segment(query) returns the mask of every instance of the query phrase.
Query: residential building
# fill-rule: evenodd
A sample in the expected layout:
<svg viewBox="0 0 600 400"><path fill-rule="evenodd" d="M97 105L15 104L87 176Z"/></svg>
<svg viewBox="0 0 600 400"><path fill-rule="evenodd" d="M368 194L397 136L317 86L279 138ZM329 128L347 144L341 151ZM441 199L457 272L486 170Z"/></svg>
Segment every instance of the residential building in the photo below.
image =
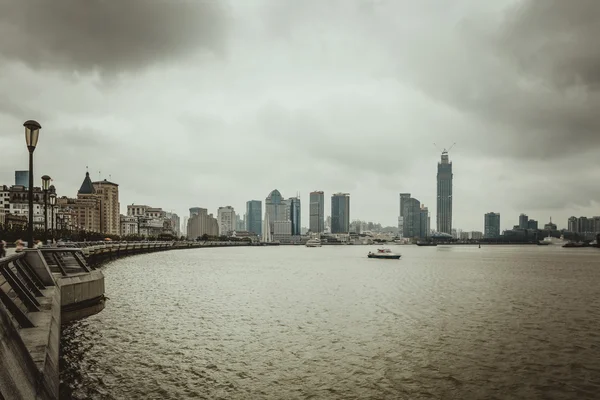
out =
<svg viewBox="0 0 600 400"><path fill-rule="evenodd" d="M187 231L187 238L190 240L195 240L205 235L214 237L219 235L219 225L216 218L213 217L213 214L208 214L207 209L196 207L190 209L190 216L188 220Z"/></svg>
<svg viewBox="0 0 600 400"><path fill-rule="evenodd" d="M331 200L331 234L345 233L346 234L350 232L349 226L350 222L350 198L348 193L337 193L332 195Z"/></svg>
<svg viewBox="0 0 600 400"><path fill-rule="evenodd" d="M172 231L173 235L177 237L181 236L181 228L180 230L181 223L180 218L176 213L172 212L166 212L165 215L166 220L170 223L170 230Z"/></svg>
<svg viewBox="0 0 600 400"><path fill-rule="evenodd" d="M93 182L93 186L95 190L95 194L101 199L101 223L100 232L113 235L120 235L120 214L119 191L119 185L105 179L102 181Z"/></svg>
<svg viewBox="0 0 600 400"><path fill-rule="evenodd" d="M438 232L450 234L452 233L452 214L453 192L453 181L452 164L449 160L448 152L444 150L441 156L441 162L438 163L437 176L437 205L436 224Z"/></svg>
<svg viewBox="0 0 600 400"><path fill-rule="evenodd" d="M573 216L568 219L568 221L567 230L570 232L577 232L578 230L578 222L576 217L574 216Z"/></svg>
<svg viewBox="0 0 600 400"><path fill-rule="evenodd" d="M310 193L309 202L309 230L313 233L323 233L325 230L324 212L325 208L324 197L324 191L314 191Z"/></svg>
<svg viewBox="0 0 600 400"><path fill-rule="evenodd" d="M219 229L219 235L228 235L235 230L236 226L236 214L234 208L230 206L223 207L218 207L217 218Z"/></svg>
<svg viewBox="0 0 600 400"><path fill-rule="evenodd" d="M262 202L258 200L251 200L246 202L246 230L260 236L262 235Z"/></svg>
<svg viewBox="0 0 600 400"><path fill-rule="evenodd" d="M500 213L491 212L484 214L484 238L499 238L501 229L500 220Z"/></svg>
<svg viewBox="0 0 600 400"><path fill-rule="evenodd" d="M29 186L29 171L27 170L25 171L15 171L15 185L18 186L22 186L26 188L26 190Z"/></svg>

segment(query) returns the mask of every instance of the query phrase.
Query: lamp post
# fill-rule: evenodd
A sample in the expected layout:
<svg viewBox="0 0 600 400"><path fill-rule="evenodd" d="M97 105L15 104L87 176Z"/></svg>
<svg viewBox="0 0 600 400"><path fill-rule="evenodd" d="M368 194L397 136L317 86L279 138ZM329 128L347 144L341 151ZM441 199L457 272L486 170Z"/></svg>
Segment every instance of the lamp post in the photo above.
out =
<svg viewBox="0 0 600 400"><path fill-rule="evenodd" d="M48 193L50 181L51 180L50 176L46 175L45 175L43 176L42 177L42 187L44 195L44 241L47 241L48 233L48 214L47 210L48 200Z"/></svg>
<svg viewBox="0 0 600 400"><path fill-rule="evenodd" d="M54 216L56 201L56 194L51 192L50 197L50 202L52 214L51 215L51 225L52 239L54 242L55 234L55 214Z"/></svg>
<svg viewBox="0 0 600 400"><path fill-rule="evenodd" d="M29 249L34 247L33 239L34 241L33 228L33 180L33 154L39 138L39 133L41 126L39 123L33 120L28 120L23 125L25 128L25 137L27 146L29 153L29 176L28 199L28 207L29 215L27 240Z"/></svg>

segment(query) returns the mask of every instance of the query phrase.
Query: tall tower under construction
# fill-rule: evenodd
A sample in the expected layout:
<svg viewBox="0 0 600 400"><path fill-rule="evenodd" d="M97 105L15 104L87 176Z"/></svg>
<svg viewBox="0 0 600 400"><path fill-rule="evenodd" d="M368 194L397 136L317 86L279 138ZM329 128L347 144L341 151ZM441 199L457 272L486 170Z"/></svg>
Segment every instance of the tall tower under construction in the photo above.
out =
<svg viewBox="0 0 600 400"><path fill-rule="evenodd" d="M437 178L437 208L436 223L437 231L449 234L452 234L452 207L453 181L452 164L449 160L448 150L443 149L441 157L441 162L438 163Z"/></svg>

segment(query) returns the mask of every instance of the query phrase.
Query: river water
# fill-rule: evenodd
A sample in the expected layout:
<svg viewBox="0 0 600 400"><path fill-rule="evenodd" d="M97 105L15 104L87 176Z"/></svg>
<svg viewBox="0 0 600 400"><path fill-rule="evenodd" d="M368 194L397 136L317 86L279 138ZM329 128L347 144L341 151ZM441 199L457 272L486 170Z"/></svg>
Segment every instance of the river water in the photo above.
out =
<svg viewBox="0 0 600 400"><path fill-rule="evenodd" d="M597 399L600 394L600 249L566 249L550 246L429 247L393 246L391 250L403 253L402 261L366 259L366 253L375 248L362 246L332 246L317 248L285 246L265 248L222 248L176 251L131 257L109 263L104 268L108 301L105 311L63 329L61 399L505 399Z"/></svg>

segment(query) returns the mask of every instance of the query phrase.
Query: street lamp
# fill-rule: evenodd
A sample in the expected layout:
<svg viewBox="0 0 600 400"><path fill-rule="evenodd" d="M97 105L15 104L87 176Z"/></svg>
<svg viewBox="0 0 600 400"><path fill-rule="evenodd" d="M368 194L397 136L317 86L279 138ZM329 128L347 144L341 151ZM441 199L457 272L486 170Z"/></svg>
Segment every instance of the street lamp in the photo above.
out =
<svg viewBox="0 0 600 400"><path fill-rule="evenodd" d="M28 248L33 248L34 246L33 239L34 241L33 228L33 163L33 153L37 144L39 136L39 130L41 129L41 125L37 122L33 120L28 120L23 125L25 128L25 137L27 146L29 153L29 176L28 199L29 218L27 239L28 243Z"/></svg>
<svg viewBox="0 0 600 400"><path fill-rule="evenodd" d="M55 217L54 212L55 214L56 197L56 193L52 192L50 195L50 202L52 213L52 238L54 241L55 233Z"/></svg>
<svg viewBox="0 0 600 400"><path fill-rule="evenodd" d="M44 241L48 240L47 239L48 233L48 214L47 210L48 200L48 192L51 179L49 175L46 175L42 176L42 187L44 194Z"/></svg>

